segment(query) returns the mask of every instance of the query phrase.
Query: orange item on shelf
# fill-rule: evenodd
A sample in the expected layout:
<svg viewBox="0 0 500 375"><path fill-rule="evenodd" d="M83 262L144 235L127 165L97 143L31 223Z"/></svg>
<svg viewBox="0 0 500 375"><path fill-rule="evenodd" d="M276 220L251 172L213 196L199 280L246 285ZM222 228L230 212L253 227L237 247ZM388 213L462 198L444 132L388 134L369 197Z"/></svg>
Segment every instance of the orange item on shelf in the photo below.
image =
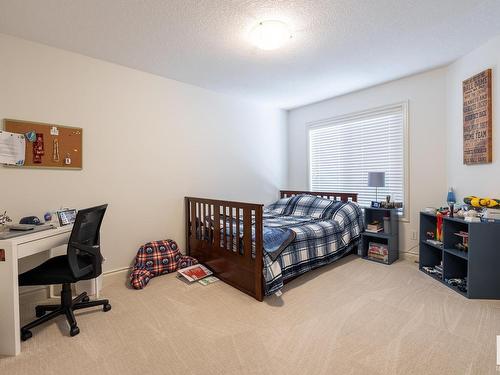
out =
<svg viewBox="0 0 500 375"><path fill-rule="evenodd" d="M437 213L437 223L436 236L436 240L442 242L443 240L443 231L442 233L443 227L443 216L441 213Z"/></svg>

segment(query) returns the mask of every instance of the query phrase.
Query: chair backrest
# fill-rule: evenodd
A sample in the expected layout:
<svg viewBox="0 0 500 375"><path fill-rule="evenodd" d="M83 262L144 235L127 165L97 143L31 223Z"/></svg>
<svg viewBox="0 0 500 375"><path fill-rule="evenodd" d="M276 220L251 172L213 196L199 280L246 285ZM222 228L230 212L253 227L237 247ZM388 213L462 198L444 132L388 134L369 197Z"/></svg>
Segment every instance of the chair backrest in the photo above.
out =
<svg viewBox="0 0 500 375"><path fill-rule="evenodd" d="M102 257L100 249L100 228L108 204L98 206L78 211L70 237L67 249L68 263L75 278L85 277L85 279L94 278L98 276L102 273Z"/></svg>

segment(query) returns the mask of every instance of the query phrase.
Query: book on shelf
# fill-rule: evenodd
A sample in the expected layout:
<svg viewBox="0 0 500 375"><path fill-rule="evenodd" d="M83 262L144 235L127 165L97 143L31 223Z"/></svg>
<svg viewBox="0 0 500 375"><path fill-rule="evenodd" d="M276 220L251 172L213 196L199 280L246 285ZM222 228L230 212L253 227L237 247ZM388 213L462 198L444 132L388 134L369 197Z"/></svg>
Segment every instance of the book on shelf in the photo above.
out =
<svg viewBox="0 0 500 375"><path fill-rule="evenodd" d="M368 254L374 255L378 255L383 256L388 255L388 251L384 250L380 251L376 251L368 249Z"/></svg>
<svg viewBox="0 0 500 375"><path fill-rule="evenodd" d="M178 275L179 278L183 278L191 283L192 282L200 280L204 278L213 274L213 272L211 271L206 267L200 264L196 264L189 267L184 268L177 271Z"/></svg>
<svg viewBox="0 0 500 375"><path fill-rule="evenodd" d="M370 259L383 262L386 263L388 262L388 245L374 242L370 242L368 248L367 258Z"/></svg>
<svg viewBox="0 0 500 375"><path fill-rule="evenodd" d="M378 257L383 257L388 256L388 253L387 252L383 253L377 252L370 252L369 250L368 255Z"/></svg>
<svg viewBox="0 0 500 375"><path fill-rule="evenodd" d="M376 233L383 232L383 228L379 227L381 228L375 229L377 230L369 229L368 228L364 231L366 232L371 233Z"/></svg>
<svg viewBox="0 0 500 375"><path fill-rule="evenodd" d="M383 244L374 242L370 242L368 248L368 253L370 254L387 255L388 253L388 245Z"/></svg>
<svg viewBox="0 0 500 375"><path fill-rule="evenodd" d="M382 231L383 229L383 228L380 222L376 221L371 222L373 223L368 224L365 230L368 232L376 233Z"/></svg>

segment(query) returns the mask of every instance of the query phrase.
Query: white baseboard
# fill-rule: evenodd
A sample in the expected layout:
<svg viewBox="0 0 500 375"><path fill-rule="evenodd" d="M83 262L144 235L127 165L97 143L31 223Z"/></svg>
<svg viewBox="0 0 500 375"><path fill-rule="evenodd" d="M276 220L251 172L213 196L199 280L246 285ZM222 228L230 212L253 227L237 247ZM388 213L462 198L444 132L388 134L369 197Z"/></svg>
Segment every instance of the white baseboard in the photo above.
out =
<svg viewBox="0 0 500 375"><path fill-rule="evenodd" d="M419 255L414 253L406 252L400 252L400 258L404 260L408 260L409 261L418 263L419 257Z"/></svg>
<svg viewBox="0 0 500 375"><path fill-rule="evenodd" d="M112 270L109 270L105 272L102 273L103 277L110 276L118 273L127 272L131 270L132 268L132 266L128 266L130 267L124 267Z"/></svg>

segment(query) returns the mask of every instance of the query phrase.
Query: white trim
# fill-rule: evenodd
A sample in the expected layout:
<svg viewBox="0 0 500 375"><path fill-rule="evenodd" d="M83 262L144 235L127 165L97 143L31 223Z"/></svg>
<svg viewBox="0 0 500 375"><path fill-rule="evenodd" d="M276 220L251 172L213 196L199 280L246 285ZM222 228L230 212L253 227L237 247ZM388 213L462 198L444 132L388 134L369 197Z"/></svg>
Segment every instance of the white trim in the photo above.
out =
<svg viewBox="0 0 500 375"><path fill-rule="evenodd" d="M404 210L404 215L401 216L400 221L409 222L409 214L411 209L410 204L410 154L410 128L409 105L409 101L407 100L401 103L403 110L403 116L404 120L403 129L404 135L403 133L404 148L403 152L404 162L404 191L405 195Z"/></svg>
<svg viewBox="0 0 500 375"><path fill-rule="evenodd" d="M306 122L305 127L306 155L308 182L308 189L312 190L312 178L310 164L311 159L310 150L310 133L311 129L316 129L329 126L346 120L347 119L351 120L357 117L362 117L370 114L374 112L378 112L400 106L403 111L403 143L404 193L405 198L404 207L404 214L400 217L400 221L405 222L409 222L410 203L410 164L409 160L410 150L410 143L409 141L410 131L409 100L404 101L354 112L314 121Z"/></svg>
<svg viewBox="0 0 500 375"><path fill-rule="evenodd" d="M119 273L126 272L132 269L134 267L130 266L127 266L129 267L116 268L118 269L111 270L104 272L103 273L103 277L110 276Z"/></svg>
<svg viewBox="0 0 500 375"><path fill-rule="evenodd" d="M419 255L414 253L401 251L399 253L400 259L408 261L415 263L418 263L419 259Z"/></svg>

